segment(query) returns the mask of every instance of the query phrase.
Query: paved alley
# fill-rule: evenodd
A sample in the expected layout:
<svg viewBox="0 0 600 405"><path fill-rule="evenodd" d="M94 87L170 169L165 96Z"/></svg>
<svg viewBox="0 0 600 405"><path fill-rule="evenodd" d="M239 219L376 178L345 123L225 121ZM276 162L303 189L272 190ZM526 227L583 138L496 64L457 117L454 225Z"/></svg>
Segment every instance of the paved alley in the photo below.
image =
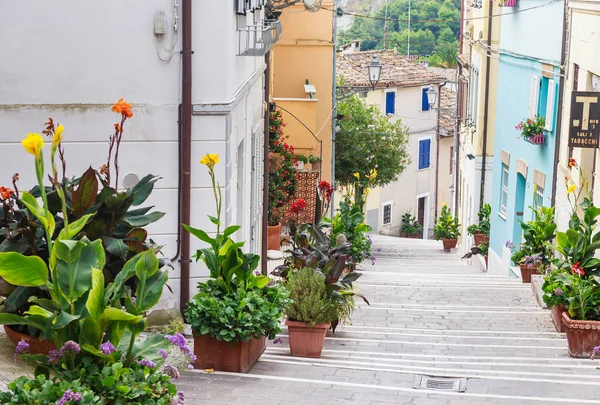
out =
<svg viewBox="0 0 600 405"><path fill-rule="evenodd" d="M547 404L600 404L600 362L568 357L565 336L555 332L548 311L537 307L528 285L507 277L485 274L460 262L459 255L443 253L440 242L379 237L374 237L375 266L367 263L357 287L370 299L371 306L361 305L355 311L352 324L339 329L334 336L329 332L321 359L292 358L289 353L285 329L282 333L284 344L270 345L251 372L245 375L215 372L210 374L196 371L185 374L179 381L189 404L258 404L262 405L333 404L387 405L396 404L432 405ZM428 388L413 389L417 375L439 377L466 377L465 392L443 391ZM438 384L447 385L447 379Z"/></svg>

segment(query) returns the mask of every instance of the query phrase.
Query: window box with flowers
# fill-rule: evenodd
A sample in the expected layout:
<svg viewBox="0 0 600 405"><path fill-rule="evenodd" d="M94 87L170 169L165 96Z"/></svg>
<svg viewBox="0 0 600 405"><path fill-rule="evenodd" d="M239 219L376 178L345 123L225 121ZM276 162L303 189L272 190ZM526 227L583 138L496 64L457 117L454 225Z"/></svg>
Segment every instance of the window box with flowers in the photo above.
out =
<svg viewBox="0 0 600 405"><path fill-rule="evenodd" d="M515 128L521 132L520 138L521 138L527 142L537 145L541 145L545 144L546 140L545 130L546 122L545 117L538 116L533 117L535 118L528 118L521 121Z"/></svg>

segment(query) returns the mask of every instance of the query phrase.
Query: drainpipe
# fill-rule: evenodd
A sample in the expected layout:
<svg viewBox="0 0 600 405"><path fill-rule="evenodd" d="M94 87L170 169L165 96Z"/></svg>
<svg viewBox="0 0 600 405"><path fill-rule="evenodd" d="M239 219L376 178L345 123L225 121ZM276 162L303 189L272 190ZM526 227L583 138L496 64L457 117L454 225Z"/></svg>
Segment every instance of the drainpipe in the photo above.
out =
<svg viewBox="0 0 600 405"><path fill-rule="evenodd" d="M483 142L482 165L481 174L480 197L480 209L483 208L484 203L485 181L486 170L488 123L489 101L490 73L491 63L492 24L493 22L492 16L493 6L493 2L489 0L488 17L488 25L486 59L486 67L485 90L484 112L483 135Z"/></svg>
<svg viewBox="0 0 600 405"><path fill-rule="evenodd" d="M446 85L446 82L439 84L438 90L439 94L437 114L436 144L436 164L435 187L435 213L434 218L438 217L439 181L439 168L440 146L440 119L441 105L442 91L442 87Z"/></svg>
<svg viewBox="0 0 600 405"><path fill-rule="evenodd" d="M551 198L551 206L555 206L556 198L556 192L558 176L557 173L560 156L560 138L561 134L563 113L562 111L564 100L565 73L566 69L565 65L567 62L567 32L568 24L567 20L568 10L568 5L566 1L564 2L563 21L563 28L561 52L560 71L561 77L558 97L557 110L557 118L555 134L554 168L555 169Z"/></svg>
<svg viewBox="0 0 600 405"><path fill-rule="evenodd" d="M192 113L192 0L182 0L182 86L181 143L182 154L180 163L182 175L180 192L181 196L181 222L189 225L191 221L191 161ZM180 262L181 276L180 307L182 314L189 300L190 250L190 235L185 229L181 229L181 253Z"/></svg>
<svg viewBox="0 0 600 405"><path fill-rule="evenodd" d="M332 35L333 39L333 58L332 81L332 119L331 117L332 125L331 160L331 181L332 185L335 185L335 153L336 131L337 101L336 93L337 87L336 79L337 63L337 13L333 11L333 31ZM335 208L335 192L332 194L330 203L331 217L334 218ZM334 0L334 5L333 9L337 10L338 0Z"/></svg>
<svg viewBox="0 0 600 405"><path fill-rule="evenodd" d="M263 275L267 275L268 227L268 205L269 193L268 189L269 173L269 137L270 103L270 90L271 85L270 80L271 69L270 56L271 56L270 51L265 54L265 60L266 68L264 74L264 78L265 82L264 86L265 108L263 150L263 191L262 232L261 245L262 265L261 270Z"/></svg>
<svg viewBox="0 0 600 405"><path fill-rule="evenodd" d="M454 151L455 157L454 180L454 191L455 195L454 210L454 215L458 216L459 195L460 185L459 171L460 169L460 153L459 155L460 144L459 119L457 115L455 120L454 127L454 145L455 149ZM458 90L457 93L457 112L459 108L463 108L459 105ZM460 77L461 68L459 66L459 73L458 77ZM460 79L456 81L460 86ZM462 98L460 101L462 102ZM464 93L463 96L464 99Z"/></svg>

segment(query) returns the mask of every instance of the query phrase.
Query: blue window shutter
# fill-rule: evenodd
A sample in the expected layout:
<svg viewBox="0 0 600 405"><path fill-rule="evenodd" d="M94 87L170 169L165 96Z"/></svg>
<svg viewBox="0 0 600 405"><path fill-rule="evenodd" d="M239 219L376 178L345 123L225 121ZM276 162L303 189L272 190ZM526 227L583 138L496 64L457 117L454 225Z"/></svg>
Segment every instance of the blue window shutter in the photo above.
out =
<svg viewBox="0 0 600 405"><path fill-rule="evenodd" d="M431 139L424 139L419 141L419 156L418 169L425 169L430 167L430 149Z"/></svg>
<svg viewBox="0 0 600 405"><path fill-rule="evenodd" d="M425 166L426 168L430 167L430 150L431 140L427 139L426 141L425 139L425 151L426 149L425 156Z"/></svg>
<svg viewBox="0 0 600 405"><path fill-rule="evenodd" d="M394 92L387 92L386 95L386 114L395 114L395 99L396 93Z"/></svg>
<svg viewBox="0 0 600 405"><path fill-rule="evenodd" d="M422 88L422 111L429 111L430 109L428 100L427 93L428 88Z"/></svg>

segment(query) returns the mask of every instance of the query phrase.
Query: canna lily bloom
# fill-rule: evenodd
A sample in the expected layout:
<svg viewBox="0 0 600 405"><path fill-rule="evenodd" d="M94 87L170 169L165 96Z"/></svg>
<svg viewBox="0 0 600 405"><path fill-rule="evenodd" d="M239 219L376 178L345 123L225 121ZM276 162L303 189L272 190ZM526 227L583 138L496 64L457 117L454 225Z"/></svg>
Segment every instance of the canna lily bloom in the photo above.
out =
<svg viewBox="0 0 600 405"><path fill-rule="evenodd" d="M364 196L367 197L370 193L370 189L368 188L367 187L364 191Z"/></svg>
<svg viewBox="0 0 600 405"><path fill-rule="evenodd" d="M44 146L44 141L41 135L36 133L31 133L21 142L26 151L36 157L40 157L42 150Z"/></svg>
<svg viewBox="0 0 600 405"><path fill-rule="evenodd" d="M569 167L577 167L577 162L575 158L570 158L568 163Z"/></svg>
<svg viewBox="0 0 600 405"><path fill-rule="evenodd" d="M119 98L119 99L112 107L112 111L116 113L121 114L127 117L127 118L131 118L133 115L132 111L131 113L132 105L126 102L123 98Z"/></svg>
<svg viewBox="0 0 600 405"><path fill-rule="evenodd" d="M6 200L12 197L14 194L13 190L12 190L9 188L3 186L1 187L0 188L0 197L2 200Z"/></svg>
<svg viewBox="0 0 600 405"><path fill-rule="evenodd" d="M200 163L205 165L208 166L209 170L213 170L215 165L219 162L219 155L217 154L210 154L208 153L201 159Z"/></svg>
<svg viewBox="0 0 600 405"><path fill-rule="evenodd" d="M360 179L360 174L359 172L355 172L353 175L356 179Z"/></svg>
<svg viewBox="0 0 600 405"><path fill-rule="evenodd" d="M573 274L576 274L580 276L584 276L585 275L584 268L579 266L580 262L578 262L573 265L571 270Z"/></svg>
<svg viewBox="0 0 600 405"><path fill-rule="evenodd" d="M366 177L370 180L375 180L377 176L377 169L372 169Z"/></svg>
<svg viewBox="0 0 600 405"><path fill-rule="evenodd" d="M55 148L56 147L62 142L63 136L64 126L62 125L58 125L55 130L53 137L52 144Z"/></svg>
<svg viewBox="0 0 600 405"><path fill-rule="evenodd" d="M573 184L569 186L567 190L568 193L571 194L576 190L577 186L574 184Z"/></svg>

